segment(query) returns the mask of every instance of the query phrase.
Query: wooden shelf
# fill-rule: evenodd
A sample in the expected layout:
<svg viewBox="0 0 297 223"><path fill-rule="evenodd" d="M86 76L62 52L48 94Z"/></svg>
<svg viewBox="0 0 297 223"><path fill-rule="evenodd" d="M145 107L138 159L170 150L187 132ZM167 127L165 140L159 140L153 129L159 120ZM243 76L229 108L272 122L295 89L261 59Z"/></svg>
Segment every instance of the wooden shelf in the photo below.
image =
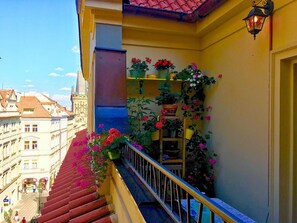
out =
<svg viewBox="0 0 297 223"><path fill-rule="evenodd" d="M168 163L166 164L171 163L183 163L183 160L181 159L172 159L168 158L170 159L164 160L161 162L165 164Z"/></svg>
<svg viewBox="0 0 297 223"><path fill-rule="evenodd" d="M135 80L133 81L137 80L141 80L156 81L164 81L167 79L163 78L138 78L130 77L126 77L127 80ZM182 82L182 80L177 79L179 80L170 79L170 81L173 81Z"/></svg>
<svg viewBox="0 0 297 223"><path fill-rule="evenodd" d="M160 147L160 163L163 164L172 165L177 164L181 165L182 178L183 177L185 176L185 154L186 156L185 147L186 143L185 134L185 125L186 127L185 119L177 116L162 116L162 118L173 120L171 119L179 119L183 121L183 133L181 137L172 138L166 137L163 136L163 129L160 130L160 141L159 139ZM173 150L166 144L171 142L175 142L178 144L176 150L179 150L179 152L173 155L173 151L171 152L169 151ZM164 154L165 155L169 155L167 154L171 155L168 159L164 160L162 159Z"/></svg>
<svg viewBox="0 0 297 223"><path fill-rule="evenodd" d="M169 141L167 142L174 141L179 141L183 139L184 138L169 138L165 137L167 138L163 137L162 140L165 141Z"/></svg>

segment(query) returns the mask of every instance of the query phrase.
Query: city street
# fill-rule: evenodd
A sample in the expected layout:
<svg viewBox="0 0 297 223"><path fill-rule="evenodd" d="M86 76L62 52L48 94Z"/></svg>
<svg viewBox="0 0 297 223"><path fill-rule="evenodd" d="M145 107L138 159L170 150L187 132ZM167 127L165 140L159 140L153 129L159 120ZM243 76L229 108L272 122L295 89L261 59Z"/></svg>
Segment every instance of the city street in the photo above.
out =
<svg viewBox="0 0 297 223"><path fill-rule="evenodd" d="M38 215L39 198L39 194L38 192L34 193L33 192L29 192L27 193L22 193L22 197L20 201L18 203L13 209L12 218L12 222L14 223L14 215L16 211L18 211L20 220L24 217L25 217L28 223L30 222L33 217L37 217ZM41 195L41 199L40 203L42 206L45 201L45 199L48 195L48 193L47 191L43 191ZM5 223L5 221L1 222L4 223Z"/></svg>

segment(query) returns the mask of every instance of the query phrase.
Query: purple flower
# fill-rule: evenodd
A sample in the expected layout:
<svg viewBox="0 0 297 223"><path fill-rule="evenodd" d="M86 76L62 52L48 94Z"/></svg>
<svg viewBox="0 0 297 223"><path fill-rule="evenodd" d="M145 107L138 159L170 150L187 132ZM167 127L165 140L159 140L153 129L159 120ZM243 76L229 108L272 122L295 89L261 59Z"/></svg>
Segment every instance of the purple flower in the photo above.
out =
<svg viewBox="0 0 297 223"><path fill-rule="evenodd" d="M196 71L197 67L196 63L192 63L191 67L194 71L195 69Z"/></svg>
<svg viewBox="0 0 297 223"><path fill-rule="evenodd" d="M199 147L201 150L205 148L205 144L201 143L199 143Z"/></svg>
<svg viewBox="0 0 297 223"><path fill-rule="evenodd" d="M214 165L216 162L216 160L214 159L209 159L209 163L212 165Z"/></svg>
<svg viewBox="0 0 297 223"><path fill-rule="evenodd" d="M211 120L211 116L210 115L206 115L208 116L205 116L205 120L211 121L209 120Z"/></svg>

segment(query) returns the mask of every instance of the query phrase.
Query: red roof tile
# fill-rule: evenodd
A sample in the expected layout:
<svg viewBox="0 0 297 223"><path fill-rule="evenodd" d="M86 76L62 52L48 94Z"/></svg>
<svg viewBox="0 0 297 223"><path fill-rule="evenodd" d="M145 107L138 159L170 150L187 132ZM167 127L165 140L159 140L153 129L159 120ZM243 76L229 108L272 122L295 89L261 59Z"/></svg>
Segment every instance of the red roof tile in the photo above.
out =
<svg viewBox="0 0 297 223"><path fill-rule="evenodd" d="M99 197L95 187L84 189L76 185L76 180L79 180L81 177L72 165L73 159L73 153L77 151L81 147L74 146L73 141L62 164L60 170L52 187L44 207L41 211L41 215L38 219L38 223L62 223L66 222L75 223L91 222L98 223L112 223L117 222L117 218L116 214L113 214L114 209L112 204L110 204L111 199L107 195ZM86 130L78 132L74 140L81 141L86 137Z"/></svg>
<svg viewBox="0 0 297 223"><path fill-rule="evenodd" d="M140 6L145 7L159 9L171 11L183 12L187 13L191 13L201 6L203 3L207 1L208 0L130 0L130 5Z"/></svg>

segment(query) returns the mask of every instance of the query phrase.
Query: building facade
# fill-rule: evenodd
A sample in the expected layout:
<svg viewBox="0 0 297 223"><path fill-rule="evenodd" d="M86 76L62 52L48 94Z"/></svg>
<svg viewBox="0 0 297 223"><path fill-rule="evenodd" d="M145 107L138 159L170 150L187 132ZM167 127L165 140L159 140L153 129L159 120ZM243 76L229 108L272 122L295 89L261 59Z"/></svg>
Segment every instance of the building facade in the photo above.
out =
<svg viewBox="0 0 297 223"><path fill-rule="evenodd" d="M33 185L38 185L45 189L49 189L50 185L53 181L58 171L68 149L69 139L74 136L68 136L68 124L69 112L64 108L48 97L42 94L37 93L28 94L27 92L26 95L21 95L18 103L18 107L21 114L21 131L22 137L21 148L21 172L23 187L26 183L27 190L30 190Z"/></svg>
<svg viewBox="0 0 297 223"><path fill-rule="evenodd" d="M73 88L71 93L72 111L74 115L75 113L75 127L78 131L87 128L88 105L87 87L87 83L84 79L81 71L80 70L77 74L77 81L75 91Z"/></svg>
<svg viewBox="0 0 297 223"><path fill-rule="evenodd" d="M17 203L20 198L19 187L21 181L20 172L20 167L21 159L20 155L21 147L21 123L20 114L16 105L17 103L17 96L14 90L0 90L0 206L1 210L0 215L0 221L4 220L4 211L8 211L11 207Z"/></svg>

